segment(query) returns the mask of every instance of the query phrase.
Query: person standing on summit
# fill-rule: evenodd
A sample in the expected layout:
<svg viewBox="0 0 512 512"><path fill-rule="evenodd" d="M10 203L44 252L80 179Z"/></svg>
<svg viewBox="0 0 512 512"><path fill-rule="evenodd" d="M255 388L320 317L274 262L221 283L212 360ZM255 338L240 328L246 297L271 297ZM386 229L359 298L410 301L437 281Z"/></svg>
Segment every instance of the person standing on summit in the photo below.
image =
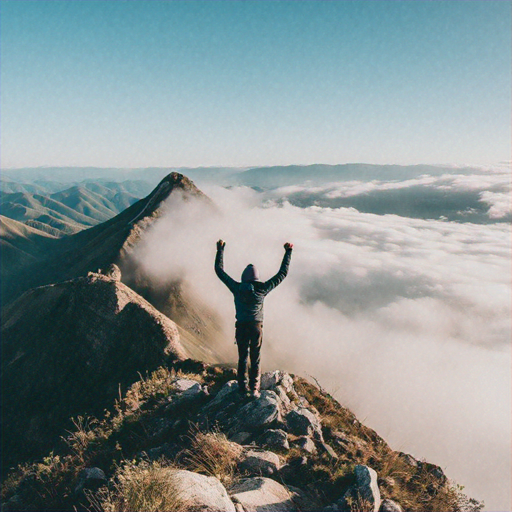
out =
<svg viewBox="0 0 512 512"><path fill-rule="evenodd" d="M256 398L260 396L260 353L262 341L263 313L263 304L265 296L283 281L287 275L293 247L291 243L284 244L285 253L278 273L268 280L264 282L259 281L258 272L254 265L249 264L242 273L241 282L234 281L223 269L223 256L225 245L224 240L218 240L217 245L217 250L215 262L215 272L222 282L227 286L234 296L236 315L236 330L235 337L238 348L239 359L238 364L238 383L240 392L244 395ZM249 382L247 382L247 364L250 353L250 359Z"/></svg>

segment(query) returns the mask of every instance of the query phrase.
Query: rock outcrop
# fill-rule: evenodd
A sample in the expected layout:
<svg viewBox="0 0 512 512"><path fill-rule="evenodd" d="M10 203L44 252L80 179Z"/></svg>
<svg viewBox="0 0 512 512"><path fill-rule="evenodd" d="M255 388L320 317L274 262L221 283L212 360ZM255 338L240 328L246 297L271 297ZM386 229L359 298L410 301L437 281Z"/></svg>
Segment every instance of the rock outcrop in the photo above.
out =
<svg viewBox="0 0 512 512"><path fill-rule="evenodd" d="M30 290L3 311L1 334L2 359L1 363L2 407L2 455L4 468L14 461L44 453L65 429L72 427L68 420L74 416L88 414L100 415L126 387L139 378L139 374L155 369L171 360L186 359L187 353L181 343L176 325L132 290L115 278L90 272L86 277Z"/></svg>
<svg viewBox="0 0 512 512"><path fill-rule="evenodd" d="M87 509L91 498L97 504L109 496L117 497L117 504L128 498L119 490L134 481L147 504L158 495L158 487L140 486L141 478L150 467L160 475L160 482L168 477L176 492L175 510L213 512L227 511L236 512L351 512L355 511L396 512L403 510L478 512L481 504L467 499L471 507L463 509L441 468L393 450L373 431L360 424L352 414L328 395L304 380L282 372L263 374L262 380L266 388L258 399L249 399L240 393L232 370L198 364L199 374L180 374L183 368L194 368L192 361L178 361L165 371L160 369L145 381L145 390L154 390L133 405L134 388L130 389L117 417L91 430L88 435L93 439L103 440L92 448L33 466L29 473L25 468L18 485L3 495L3 511L32 510L35 502L44 510ZM119 475L111 458L119 456L119 449L129 462L130 472ZM38 471L55 472L54 479L37 477ZM47 495L56 501L50 503L40 498ZM66 470L69 474L70 490L66 487ZM51 493L45 493L45 485L51 485ZM111 502L105 509L113 510Z"/></svg>

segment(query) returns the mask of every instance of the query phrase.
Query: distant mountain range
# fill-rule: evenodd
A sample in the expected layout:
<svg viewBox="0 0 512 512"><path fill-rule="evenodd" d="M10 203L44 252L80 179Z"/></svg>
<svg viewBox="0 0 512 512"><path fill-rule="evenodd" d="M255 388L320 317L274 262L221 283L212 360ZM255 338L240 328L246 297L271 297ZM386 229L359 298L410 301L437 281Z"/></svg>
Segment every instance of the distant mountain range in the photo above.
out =
<svg viewBox="0 0 512 512"><path fill-rule="evenodd" d="M296 165L247 168L156 168L134 169L94 168L34 168L3 170L1 183L3 215L54 235L72 234L112 217L152 190L162 178L173 171L184 174L201 186L213 184L226 187L248 187L268 195L271 200L286 201L302 208L311 206L355 208L362 213L392 214L414 218L435 219L477 223L510 222L512 218L510 214L488 216L489 202L482 199L484 190L493 194L510 194L503 181L485 188L492 173L478 167L457 167L426 165L379 165L354 163L335 165L317 164L304 166ZM471 183L467 186L460 182L465 179ZM367 185L356 190L359 183Z"/></svg>
<svg viewBox="0 0 512 512"><path fill-rule="evenodd" d="M12 181L40 186L46 189L50 187L56 192L62 184L79 184L87 181L134 182L132 181L151 183L153 186L164 177L172 172L179 172L198 182L213 182L223 185L240 185L270 189L284 186L304 184L308 182L321 183L354 180L366 181L371 180L404 180L427 174L433 176L456 172L460 174L473 174L483 172L477 167L457 167L426 165L384 165L356 163L333 165L323 164L255 167L247 168L219 167L177 168L158 167L130 169L86 167L39 167L2 170L2 190L6 190L7 183Z"/></svg>
<svg viewBox="0 0 512 512"><path fill-rule="evenodd" d="M2 180L2 185L0 211L5 216L56 236L75 233L83 229L108 220L128 207L152 189L146 182L137 182L119 183L111 182L101 183L87 182L54 192L50 191L57 186L52 182L36 184L25 184Z"/></svg>

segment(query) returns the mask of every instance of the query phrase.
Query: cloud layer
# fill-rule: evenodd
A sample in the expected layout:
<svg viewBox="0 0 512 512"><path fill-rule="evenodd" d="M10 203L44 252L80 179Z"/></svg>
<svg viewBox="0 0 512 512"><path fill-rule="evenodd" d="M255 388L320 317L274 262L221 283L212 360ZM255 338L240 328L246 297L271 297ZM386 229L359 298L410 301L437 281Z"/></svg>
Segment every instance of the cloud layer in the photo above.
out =
<svg viewBox="0 0 512 512"><path fill-rule="evenodd" d="M488 511L510 509L511 369L510 338L511 334L510 227L506 222L485 225L362 213L352 208L299 207L282 200L244 188L227 190L210 186L206 191L219 207L219 215L213 216L199 203L171 199L166 213L136 250L140 262L157 282L184 274L190 286L221 315L224 321L227 348L232 347L234 310L231 294L212 272L216 239L226 239L225 270L237 280L248 262L257 265L263 280L277 272L283 253L282 243L291 240L295 245L289 277L266 298L263 362L266 369L280 368L317 377L322 384L395 447L445 467L448 475L465 485L469 494L486 501ZM437 187L472 188L467 176L435 181ZM477 188L478 193L496 193L492 183L484 190ZM491 204L499 209L499 200ZM309 190L310 197L318 190Z"/></svg>
<svg viewBox="0 0 512 512"><path fill-rule="evenodd" d="M497 169L475 173L449 173L438 175L421 175L406 179L398 179L385 181L374 179L368 181L354 180L341 181L312 186L307 184L286 186L267 192L268 201L280 202L287 201L302 207L315 205L325 207L354 207L360 211L381 214L395 214L416 218L454 220L461 222L486 223L512 220L512 203L510 170Z"/></svg>

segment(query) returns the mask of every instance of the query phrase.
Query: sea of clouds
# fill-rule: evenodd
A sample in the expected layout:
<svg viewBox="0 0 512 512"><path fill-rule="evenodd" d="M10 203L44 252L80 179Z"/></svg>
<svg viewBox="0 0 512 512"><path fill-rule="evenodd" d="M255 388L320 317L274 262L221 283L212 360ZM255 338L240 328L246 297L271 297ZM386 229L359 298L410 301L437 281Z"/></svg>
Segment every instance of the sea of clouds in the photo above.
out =
<svg viewBox="0 0 512 512"><path fill-rule="evenodd" d="M225 239L225 270L237 280L247 263L255 264L264 280L276 273L284 253L283 244L288 241L295 244L288 278L265 299L263 363L265 369L280 368L317 378L321 385L396 448L442 466L449 477L466 486L468 495L485 500L487 511L511 510L511 228L509 222L475 223L362 213L353 208L316 206L298 207L287 201L291 189L260 192L247 188L224 188L208 185L204 190L218 207L216 215L200 201L185 201L173 194L166 205L167 213L155 223L135 252L140 263L157 282L184 276L189 287L220 315L224 322L226 348L235 362L233 297L213 272L216 240ZM487 180L472 176L421 178L425 186L448 187L456 192L468 187L478 192L491 222L510 213L510 197L504 197L511 181L490 172ZM346 195L362 188L385 187L384 183L346 183L323 186L321 194ZM300 193L307 196L308 188L302 185ZM395 182L387 187L408 187ZM311 187L310 196L320 193Z"/></svg>

